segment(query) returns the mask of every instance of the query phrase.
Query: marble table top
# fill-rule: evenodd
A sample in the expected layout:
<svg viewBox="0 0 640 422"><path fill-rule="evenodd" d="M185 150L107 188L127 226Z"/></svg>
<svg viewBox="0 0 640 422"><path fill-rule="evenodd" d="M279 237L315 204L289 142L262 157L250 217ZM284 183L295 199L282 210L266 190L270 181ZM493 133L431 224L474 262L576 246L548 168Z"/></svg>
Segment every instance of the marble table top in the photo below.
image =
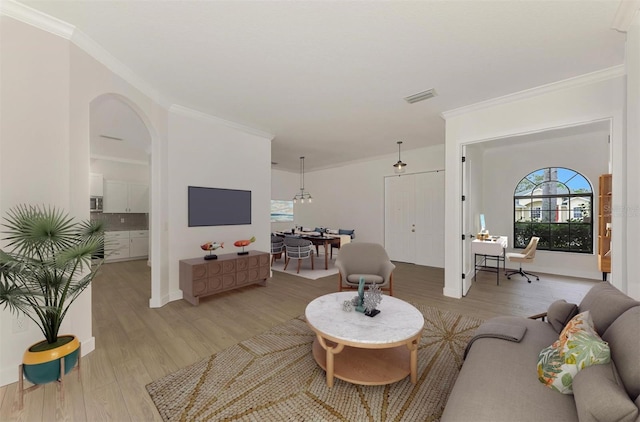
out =
<svg viewBox="0 0 640 422"><path fill-rule="evenodd" d="M350 342L366 344L381 344L401 342L414 336L422 330L424 323L424 318L420 311L413 306L406 302L391 296L384 295L378 308L381 312L374 317L369 317L360 312L353 310L349 312L343 311L342 306L343 302L357 296L357 291L332 293L317 298L308 304L305 311L305 316L308 323L319 332L335 339Z"/></svg>

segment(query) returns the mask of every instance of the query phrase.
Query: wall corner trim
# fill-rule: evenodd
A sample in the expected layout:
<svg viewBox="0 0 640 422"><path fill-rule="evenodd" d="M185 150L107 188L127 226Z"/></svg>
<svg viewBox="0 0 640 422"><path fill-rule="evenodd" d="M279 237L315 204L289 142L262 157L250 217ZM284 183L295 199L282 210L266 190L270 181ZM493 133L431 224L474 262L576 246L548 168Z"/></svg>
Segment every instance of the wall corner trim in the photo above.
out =
<svg viewBox="0 0 640 422"><path fill-rule="evenodd" d="M640 0L622 0L620 3L613 20L611 28L619 32L627 33L631 26L636 13L637 13L640 8Z"/></svg>
<svg viewBox="0 0 640 422"><path fill-rule="evenodd" d="M163 98L159 92L136 74L128 67L88 36L74 26L59 19L12 0L0 0L0 14L6 15L27 24L68 40L89 55L153 100L168 107L170 101Z"/></svg>
<svg viewBox="0 0 640 422"><path fill-rule="evenodd" d="M469 113L496 106L510 103L553 92L587 85L623 76L626 74L625 68L624 64L619 65L582 75L529 89L473 104L444 112L440 114L445 120Z"/></svg>
<svg viewBox="0 0 640 422"><path fill-rule="evenodd" d="M2 0L0 3L0 15L5 15L58 36L70 40L76 27L63 21L48 15L28 6L13 0Z"/></svg>
<svg viewBox="0 0 640 422"><path fill-rule="evenodd" d="M224 125L244 132L250 134L265 138L270 141L275 137L275 135L238 123L227 120L196 110L178 104L174 104L169 107L169 112L206 122L211 122Z"/></svg>

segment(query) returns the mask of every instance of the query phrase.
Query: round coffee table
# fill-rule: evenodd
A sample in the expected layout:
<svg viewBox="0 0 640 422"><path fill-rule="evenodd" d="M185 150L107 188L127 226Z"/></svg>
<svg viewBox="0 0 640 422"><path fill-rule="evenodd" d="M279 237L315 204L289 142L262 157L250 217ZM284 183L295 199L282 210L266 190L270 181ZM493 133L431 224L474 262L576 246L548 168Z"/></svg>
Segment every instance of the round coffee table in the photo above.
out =
<svg viewBox="0 0 640 422"><path fill-rule="evenodd" d="M339 292L318 297L307 305L305 315L307 323L317 335L313 345L313 354L316 361L326 372L327 386L332 388L335 377L351 383L366 385L381 385L394 383L411 374L411 382L415 384L417 380L417 357L418 345L424 325L423 315L413 306L399 299L385 295L378 307L381 312L374 317L369 317L355 310L348 312L342 310L342 303L358 295L354 292Z"/></svg>

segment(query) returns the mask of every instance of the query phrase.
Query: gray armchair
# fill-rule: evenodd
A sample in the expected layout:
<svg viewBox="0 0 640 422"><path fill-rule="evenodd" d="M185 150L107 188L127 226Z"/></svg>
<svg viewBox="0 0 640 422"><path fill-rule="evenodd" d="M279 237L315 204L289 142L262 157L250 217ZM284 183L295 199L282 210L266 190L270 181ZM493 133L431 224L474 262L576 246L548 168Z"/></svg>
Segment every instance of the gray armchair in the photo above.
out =
<svg viewBox="0 0 640 422"><path fill-rule="evenodd" d="M343 245L335 264L339 271L339 291L348 290L358 290L360 277L364 277L365 285L376 284L384 291L388 291L391 296L393 295L393 271L396 267L390 260L383 246L376 243L356 242Z"/></svg>
<svg viewBox="0 0 640 422"><path fill-rule="evenodd" d="M286 251L285 265L284 268L285 271L291 259L297 259L298 261L297 274L300 270L301 260L304 259L310 258L312 269L314 269L314 256L313 245L311 241L305 239L299 238L286 237L284 242Z"/></svg>

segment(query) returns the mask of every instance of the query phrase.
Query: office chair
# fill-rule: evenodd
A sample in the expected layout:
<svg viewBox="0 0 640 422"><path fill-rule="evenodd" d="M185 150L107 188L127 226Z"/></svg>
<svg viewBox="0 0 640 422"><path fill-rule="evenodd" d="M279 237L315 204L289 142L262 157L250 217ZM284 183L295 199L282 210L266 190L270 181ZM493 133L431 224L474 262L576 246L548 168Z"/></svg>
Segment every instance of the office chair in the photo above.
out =
<svg viewBox="0 0 640 422"><path fill-rule="evenodd" d="M539 281L539 276L529 272L523 271L522 267L522 263L530 263L534 261L536 251L539 237L532 237L529 242L529 243L522 253L510 252L506 254L507 259L511 262L511 261L519 263L519 270L508 271L505 274L509 280L513 274L519 274L527 279L528 283L531 283L529 276L535 277Z"/></svg>

